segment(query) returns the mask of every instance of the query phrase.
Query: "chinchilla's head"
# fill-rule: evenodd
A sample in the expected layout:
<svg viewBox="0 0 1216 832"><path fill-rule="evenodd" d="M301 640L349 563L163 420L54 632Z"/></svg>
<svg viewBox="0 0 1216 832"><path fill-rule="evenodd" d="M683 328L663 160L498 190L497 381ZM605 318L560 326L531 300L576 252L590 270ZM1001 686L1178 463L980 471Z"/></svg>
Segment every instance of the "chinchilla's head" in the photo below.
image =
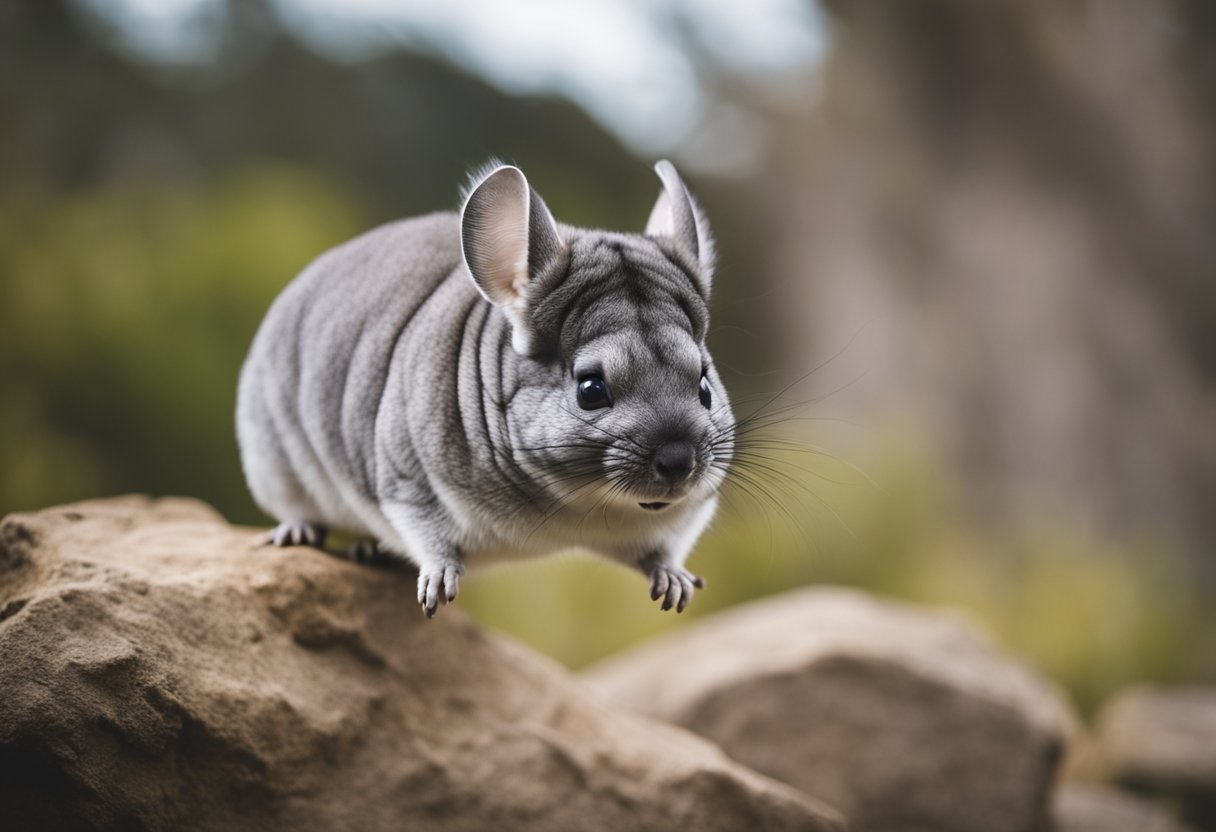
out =
<svg viewBox="0 0 1216 832"><path fill-rule="evenodd" d="M655 167L663 186L643 234L592 231L558 224L517 167L493 165L474 178L460 216L464 262L480 292L502 310L511 327L513 349L520 354L519 377L502 400L511 454L518 469L558 499L572 501L577 493L644 514L702 501L720 487L732 454L734 422L729 402L705 342L714 253L708 223L672 165L664 160Z"/></svg>

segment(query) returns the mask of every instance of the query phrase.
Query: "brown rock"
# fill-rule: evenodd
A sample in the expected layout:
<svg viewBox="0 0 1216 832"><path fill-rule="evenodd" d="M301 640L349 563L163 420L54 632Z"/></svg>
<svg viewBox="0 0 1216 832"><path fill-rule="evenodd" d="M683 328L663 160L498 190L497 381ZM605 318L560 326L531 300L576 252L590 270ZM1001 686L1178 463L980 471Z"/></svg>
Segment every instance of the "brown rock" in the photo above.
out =
<svg viewBox="0 0 1216 832"><path fill-rule="evenodd" d="M1164 809L1149 802L1104 786L1069 784L1059 789L1054 796L1052 812L1052 832L1193 832L1190 828L1177 821Z"/></svg>
<svg viewBox="0 0 1216 832"><path fill-rule="evenodd" d="M838 816L805 796L737 765L700 738L591 703L560 669L518 645L483 634L452 608L428 623L416 609L412 574L356 566L313 550L257 548L254 531L231 528L209 508L190 501L123 497L8 517L0 528L0 803L5 829L581 830L636 829L840 829Z"/></svg>
<svg viewBox="0 0 1216 832"><path fill-rule="evenodd" d="M584 678L609 701L686 726L716 741L735 759L824 799L841 809L855 831L1014 832L1038 829L1045 822L1049 789L1066 735L1066 711L1054 692L1021 666L1000 656L954 618L878 601L853 591L807 588L710 618L589 670Z"/></svg>
<svg viewBox="0 0 1216 832"><path fill-rule="evenodd" d="M1099 760L1107 777L1128 787L1167 797L1182 804L1188 817L1204 828L1216 829L1216 687L1194 687L1170 689L1139 685L1121 693L1103 708L1097 721L1096 738Z"/></svg>

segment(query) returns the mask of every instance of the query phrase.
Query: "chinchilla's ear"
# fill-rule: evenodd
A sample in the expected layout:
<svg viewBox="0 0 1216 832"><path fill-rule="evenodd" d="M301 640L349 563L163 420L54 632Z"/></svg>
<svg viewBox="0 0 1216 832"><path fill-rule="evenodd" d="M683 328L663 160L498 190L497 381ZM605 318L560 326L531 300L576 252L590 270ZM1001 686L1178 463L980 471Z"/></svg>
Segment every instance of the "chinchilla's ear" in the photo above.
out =
<svg viewBox="0 0 1216 832"><path fill-rule="evenodd" d="M564 251L555 221L541 198L529 185L521 170L511 165L492 163L474 177L461 211L461 237L463 258L477 288L485 298L502 309L512 324L514 348L522 354L527 354L532 341L525 311L526 291L529 281Z"/></svg>
<svg viewBox="0 0 1216 832"><path fill-rule="evenodd" d="M674 166L668 160L662 160L655 164L655 170L662 182L663 188L651 212L644 234L668 238L688 257L704 292L708 296L711 287L715 258L715 246L708 222L696 201L688 191Z"/></svg>

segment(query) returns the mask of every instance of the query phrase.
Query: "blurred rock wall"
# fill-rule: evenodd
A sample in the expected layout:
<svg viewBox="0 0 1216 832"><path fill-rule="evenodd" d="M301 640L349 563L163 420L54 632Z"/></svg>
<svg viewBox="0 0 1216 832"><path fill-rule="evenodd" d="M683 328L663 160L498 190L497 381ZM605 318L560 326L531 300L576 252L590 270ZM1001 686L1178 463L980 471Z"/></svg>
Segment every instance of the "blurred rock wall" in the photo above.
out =
<svg viewBox="0 0 1216 832"><path fill-rule="evenodd" d="M826 409L931 441L931 448L965 478L967 503L984 518L1011 518L1014 525L1079 517L1119 535L1164 535L1199 548L1216 540L1216 397L1216 131L1216 14L1210 4L1177 1L933 0L913 4L875 1L829 3L835 48L820 81L785 118L776 163L762 186L769 196L767 221L777 234L772 267L800 301L779 307L791 354L828 356L853 341L828 371L837 378L857 378Z"/></svg>

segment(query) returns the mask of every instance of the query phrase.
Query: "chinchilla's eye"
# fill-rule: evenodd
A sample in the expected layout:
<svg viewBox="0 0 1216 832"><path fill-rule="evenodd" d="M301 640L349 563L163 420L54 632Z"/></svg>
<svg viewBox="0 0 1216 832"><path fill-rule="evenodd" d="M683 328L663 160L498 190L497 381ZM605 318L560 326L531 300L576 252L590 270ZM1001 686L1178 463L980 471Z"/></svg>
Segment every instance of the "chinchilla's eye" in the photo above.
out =
<svg viewBox="0 0 1216 832"><path fill-rule="evenodd" d="M702 405L707 409L711 408L712 400L712 394L708 379L704 374L701 378L699 388L699 398Z"/></svg>
<svg viewBox="0 0 1216 832"><path fill-rule="evenodd" d="M578 405L585 410L593 410L611 406L612 402L606 382L598 375L586 375L579 379L577 390Z"/></svg>

